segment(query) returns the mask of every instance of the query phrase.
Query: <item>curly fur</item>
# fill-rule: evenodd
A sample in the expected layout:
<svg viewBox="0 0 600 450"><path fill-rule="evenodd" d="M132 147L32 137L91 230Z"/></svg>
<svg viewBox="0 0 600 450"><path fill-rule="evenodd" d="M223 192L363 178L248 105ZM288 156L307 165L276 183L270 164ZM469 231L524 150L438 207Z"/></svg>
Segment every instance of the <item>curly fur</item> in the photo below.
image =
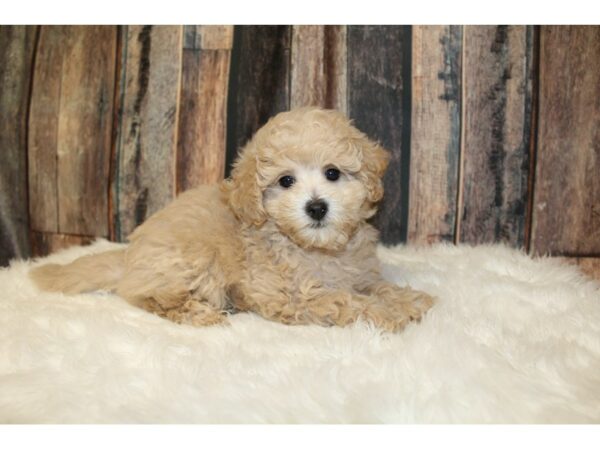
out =
<svg viewBox="0 0 600 450"><path fill-rule="evenodd" d="M304 108L277 115L260 129L240 153L230 178L219 185L205 186L183 193L177 200L151 217L133 232L127 249L79 259L66 266L48 265L32 270L31 276L41 289L71 293L97 289L112 290L132 303L176 322L194 325L209 325L226 322L226 313L233 311L253 311L266 318L288 324L347 325L363 318L386 330L401 330L409 320L419 319L433 302L426 294L383 282L375 252L378 232L365 221L373 215L383 194L382 178L388 163L388 153L358 130L341 113L315 108ZM329 206L326 218L317 222L306 213L305 204L316 198L325 200ZM286 175L295 176L296 183L289 188L280 187L279 180ZM340 169L339 180L328 180L323 173L329 168Z"/></svg>

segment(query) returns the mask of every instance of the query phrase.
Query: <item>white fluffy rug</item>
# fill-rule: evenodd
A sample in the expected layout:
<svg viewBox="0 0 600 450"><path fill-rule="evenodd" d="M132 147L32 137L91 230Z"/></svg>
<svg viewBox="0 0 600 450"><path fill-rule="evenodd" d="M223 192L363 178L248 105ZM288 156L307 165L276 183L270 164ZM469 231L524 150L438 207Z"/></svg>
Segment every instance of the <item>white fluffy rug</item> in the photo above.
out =
<svg viewBox="0 0 600 450"><path fill-rule="evenodd" d="M347 328L291 327L269 322L248 313L232 317L231 326L198 329L176 325L137 309L111 294L90 294L71 297L37 292L26 276L30 262L19 262L0 272L0 423L207 423L307 423L590 422L600 422L600 284L582 276L576 269L553 260L533 260L519 252L498 246L440 246L424 249L405 248L379 249L387 277L401 284L409 283L438 297L438 302L421 324L412 324L400 335L380 333L363 323ZM104 241L87 248L73 248L46 259L64 263L77 256L118 246Z"/></svg>

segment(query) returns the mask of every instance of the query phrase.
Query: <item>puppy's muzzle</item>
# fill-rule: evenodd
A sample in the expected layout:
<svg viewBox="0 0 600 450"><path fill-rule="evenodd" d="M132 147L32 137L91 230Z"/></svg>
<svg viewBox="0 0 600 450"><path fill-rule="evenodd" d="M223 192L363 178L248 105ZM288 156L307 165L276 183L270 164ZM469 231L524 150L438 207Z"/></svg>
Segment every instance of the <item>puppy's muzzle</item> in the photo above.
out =
<svg viewBox="0 0 600 450"><path fill-rule="evenodd" d="M317 221L321 221L326 215L328 210L328 203L321 199L319 199L309 201L306 205L305 210L308 216Z"/></svg>

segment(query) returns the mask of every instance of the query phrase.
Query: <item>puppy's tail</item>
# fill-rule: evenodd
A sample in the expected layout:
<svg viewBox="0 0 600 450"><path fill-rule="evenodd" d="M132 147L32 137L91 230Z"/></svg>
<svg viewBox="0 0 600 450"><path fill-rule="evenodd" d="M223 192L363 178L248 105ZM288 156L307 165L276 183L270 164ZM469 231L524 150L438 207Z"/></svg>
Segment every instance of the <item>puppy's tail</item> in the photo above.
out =
<svg viewBox="0 0 600 450"><path fill-rule="evenodd" d="M114 290L124 271L124 257L126 252L122 249L84 256L66 265L48 264L34 268L28 273L34 282L41 290L73 294L97 290Z"/></svg>

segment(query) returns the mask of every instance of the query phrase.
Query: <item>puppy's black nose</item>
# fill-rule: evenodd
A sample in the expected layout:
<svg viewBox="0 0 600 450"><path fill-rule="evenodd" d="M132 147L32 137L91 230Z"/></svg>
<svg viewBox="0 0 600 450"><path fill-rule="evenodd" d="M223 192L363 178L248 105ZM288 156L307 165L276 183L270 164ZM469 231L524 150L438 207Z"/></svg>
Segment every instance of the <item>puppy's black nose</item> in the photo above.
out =
<svg viewBox="0 0 600 450"><path fill-rule="evenodd" d="M328 210L328 206L326 202L320 199L309 201L306 205L306 212L312 219L320 221L326 214Z"/></svg>

